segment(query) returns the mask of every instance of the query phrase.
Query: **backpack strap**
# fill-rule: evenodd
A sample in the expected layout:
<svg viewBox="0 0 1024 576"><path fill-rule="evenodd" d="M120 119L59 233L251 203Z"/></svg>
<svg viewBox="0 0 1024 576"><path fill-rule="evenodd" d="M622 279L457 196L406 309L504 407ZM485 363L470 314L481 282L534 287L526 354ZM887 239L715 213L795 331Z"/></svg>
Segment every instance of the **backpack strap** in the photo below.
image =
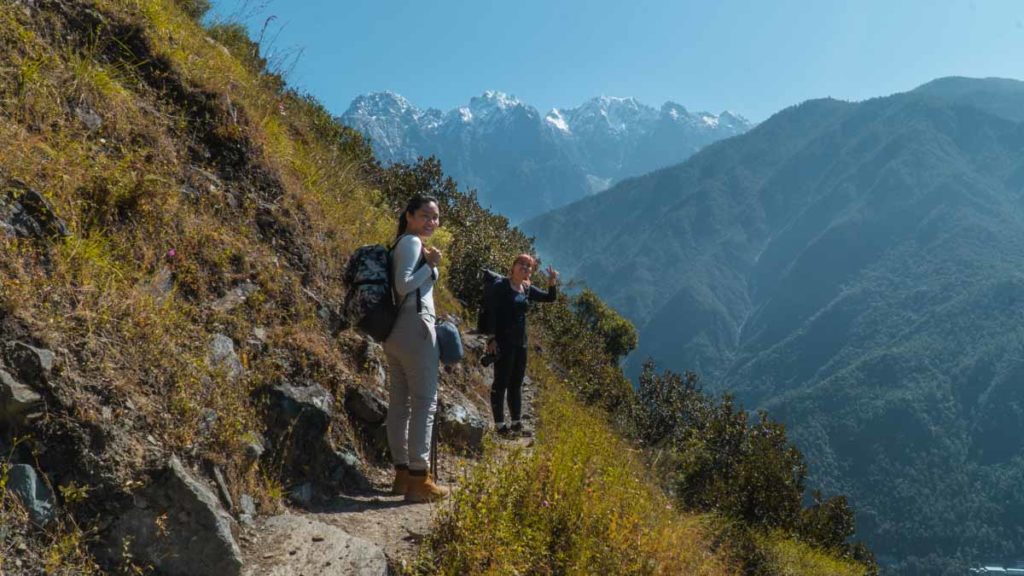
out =
<svg viewBox="0 0 1024 576"><path fill-rule="evenodd" d="M394 280L394 257L392 255L391 260L391 268L390 273L392 280L391 285L393 298L399 308L408 297L408 293L398 301L397 294L397 289ZM421 288L416 288L416 302L417 314L422 313L422 303ZM414 273L426 264L426 260L421 251L419 259L413 271ZM389 254L392 254L394 250L402 239L410 234L402 234L392 245L389 250Z"/></svg>

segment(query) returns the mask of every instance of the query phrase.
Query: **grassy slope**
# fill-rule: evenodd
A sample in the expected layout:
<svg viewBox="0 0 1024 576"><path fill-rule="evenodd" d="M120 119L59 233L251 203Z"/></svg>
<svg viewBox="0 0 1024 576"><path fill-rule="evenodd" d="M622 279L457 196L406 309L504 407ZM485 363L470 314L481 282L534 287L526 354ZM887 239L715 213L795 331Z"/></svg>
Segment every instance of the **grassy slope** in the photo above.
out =
<svg viewBox="0 0 1024 576"><path fill-rule="evenodd" d="M452 502L439 516L435 533L429 538L416 571L420 573L463 574L655 574L720 575L744 572L727 533L727 522L714 515L684 512L660 489L658 480L651 477L645 454L621 437L605 411L584 405L542 357L532 361L531 372L540 389L537 436L532 447L508 452L492 445L480 465L471 470ZM755 545L765 557L764 574L853 576L865 574L864 566L828 555L781 533L758 534Z"/></svg>
<svg viewBox="0 0 1024 576"><path fill-rule="evenodd" d="M0 6L0 176L23 180L49 198L70 229L70 237L47 244L1 238L0 285L5 335L23 334L59 352L59 386L48 401L49 413L35 436L24 443L54 475L66 513L59 526L39 535L29 559L55 573L85 573L95 569L88 554L89 520L101 515L101 499L129 492L145 469L170 453L222 463L234 490L258 493L264 511L273 510L281 493L273 471L246 464L242 448L250 432L259 429L260 412L251 392L280 378L311 378L337 394L367 378L343 339L334 339L318 315L319 304L341 301L340 266L354 247L388 237L392 218L380 194L359 177L364 149L314 101L283 90L277 80L243 64L168 0L107 0L66 4L53 0L29 9L7 3ZM432 542L456 571L503 573L510 566L541 574L559 568L582 573L599 564L609 573L731 573L729 558L715 552L703 518L669 510L668 500L644 473L643 458L612 432L599 413L578 404L550 374L540 373L545 389L544 416L536 449L530 455L486 457L454 505L480 505L479 513L444 517ZM245 375L235 380L207 359L208 341L217 332L239 341ZM236 309L221 310L214 303L242 280L256 283L261 289ZM776 537L782 564L811 566L826 560ZM88 451L88 463L73 439L103 428L114 445ZM25 520L5 493L0 521L17 535ZM360 445L341 416L334 435ZM267 348L251 342L254 327L267 328ZM442 289L441 307L456 310L455 299ZM103 123L92 129L81 119L93 112ZM38 443L67 441L67 452ZM10 555L0 553L4 571L12 569ZM514 511L502 507L509 498L520 504ZM52 464L64 456L69 460L66 470ZM169 291L159 287L166 277L174 279ZM807 567L786 574L822 573ZM583 486L589 485L602 496L593 499Z"/></svg>

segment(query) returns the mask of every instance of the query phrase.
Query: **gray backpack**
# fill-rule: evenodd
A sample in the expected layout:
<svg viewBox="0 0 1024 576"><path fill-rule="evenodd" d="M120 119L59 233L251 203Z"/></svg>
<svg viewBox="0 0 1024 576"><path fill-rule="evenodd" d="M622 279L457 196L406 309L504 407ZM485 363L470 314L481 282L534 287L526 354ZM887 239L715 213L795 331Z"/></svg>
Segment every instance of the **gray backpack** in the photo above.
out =
<svg viewBox="0 0 1024 576"><path fill-rule="evenodd" d="M392 254L395 245L389 248L380 244L363 246L357 249L348 260L343 276L344 280L348 287L343 308L344 314L351 325L361 332L371 337L378 342L384 342L394 327L401 304L393 287L392 274L393 267ZM416 291L418 312L420 305L420 290ZM425 260L421 258L417 264L416 269L426 264Z"/></svg>

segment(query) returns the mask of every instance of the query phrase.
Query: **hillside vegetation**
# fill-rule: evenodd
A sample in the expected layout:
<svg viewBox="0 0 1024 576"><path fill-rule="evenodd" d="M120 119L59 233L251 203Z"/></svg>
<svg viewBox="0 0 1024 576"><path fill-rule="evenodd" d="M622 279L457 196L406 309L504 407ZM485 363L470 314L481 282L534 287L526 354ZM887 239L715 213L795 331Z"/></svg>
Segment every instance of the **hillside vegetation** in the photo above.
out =
<svg viewBox="0 0 1024 576"><path fill-rule="evenodd" d="M812 484L829 492L849 494L865 538L882 559L903 574L960 574L982 558L1013 558L1024 543L1015 515L1024 505L1018 482L1024 472L1022 392L1021 265L1024 219L1020 201L1024 183L1024 83L1013 80L946 78L907 93L855 103L816 99L784 110L746 134L710 146L683 164L638 178L524 225L537 239L538 249L637 324L641 342L627 369L637 377L647 356L676 371L697 370L712 391L732 390L746 405L766 409L786 424L811 463Z"/></svg>
<svg viewBox="0 0 1024 576"><path fill-rule="evenodd" d="M479 268L501 266L530 245L525 237L446 178L435 161L381 168L360 136L341 126L312 98L289 89L238 25L201 26L203 3L165 0L39 0L0 4L0 327L3 386L38 398L21 404L3 396L0 497L0 569L6 574L148 573L147 551L113 537L127 510L156 508L152 528L160 534L177 520L140 496L176 458L202 477L213 476L226 500L254 494L259 515L279 513L292 486L311 473L303 466L329 456L347 465L343 474L313 480L322 495L367 488L364 472L388 464L365 429L342 406L353 391L373 389L376 371L372 345L348 329L337 313L344 294L342 266L356 246L391 239L396 211L414 193L429 191L440 198L445 230L434 240L446 253L437 300L441 310L471 317ZM694 501L677 489L690 472L675 462L701 443L679 444L689 427L667 421L659 437L639 425L662 404L640 402L615 362L635 342L623 320L593 296L552 305L536 321L543 352L533 355L532 372L543 390L537 445L528 453L487 452L456 496L422 553L448 562L423 572L506 573L509 568L535 573L649 573L860 574L873 570L869 554L848 542L852 529L847 509L834 499L835 519L799 505L803 487L799 457L776 428L764 465L777 454L788 458L762 476L781 480L760 487L781 495L788 512L779 516L726 504L754 487L733 466L758 470L744 413L730 411L738 452L701 469L725 486ZM274 432L273 392L283 388L328 392L325 443L296 456L292 437ZM14 464L36 468L55 494L56 512L49 522L31 518L8 484ZM469 389L467 371L445 375L445 387ZM691 388L693 402L719 405Z"/></svg>

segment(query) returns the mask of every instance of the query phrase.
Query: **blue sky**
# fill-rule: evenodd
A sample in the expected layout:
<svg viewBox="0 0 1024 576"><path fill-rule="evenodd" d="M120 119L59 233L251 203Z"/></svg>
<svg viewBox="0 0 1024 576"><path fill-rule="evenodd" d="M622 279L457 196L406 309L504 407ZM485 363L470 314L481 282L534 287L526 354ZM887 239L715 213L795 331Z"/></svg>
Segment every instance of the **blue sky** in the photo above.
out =
<svg viewBox="0 0 1024 576"><path fill-rule="evenodd" d="M435 0L309 1L214 0L214 18L239 18L258 36L266 17L275 16L266 33L271 56L280 62L301 49L302 53L288 77L291 84L313 94L335 113L341 114L357 94L391 89L419 106L451 109L490 88L510 93L546 112L550 107L571 107L597 95L633 96L655 107L670 99L692 110L733 110L759 122L783 108L811 98L829 96L853 101L903 91L943 75L996 76L1024 79L1024 0L723 0L699 2L680 0L521 0L517 2Z"/></svg>

